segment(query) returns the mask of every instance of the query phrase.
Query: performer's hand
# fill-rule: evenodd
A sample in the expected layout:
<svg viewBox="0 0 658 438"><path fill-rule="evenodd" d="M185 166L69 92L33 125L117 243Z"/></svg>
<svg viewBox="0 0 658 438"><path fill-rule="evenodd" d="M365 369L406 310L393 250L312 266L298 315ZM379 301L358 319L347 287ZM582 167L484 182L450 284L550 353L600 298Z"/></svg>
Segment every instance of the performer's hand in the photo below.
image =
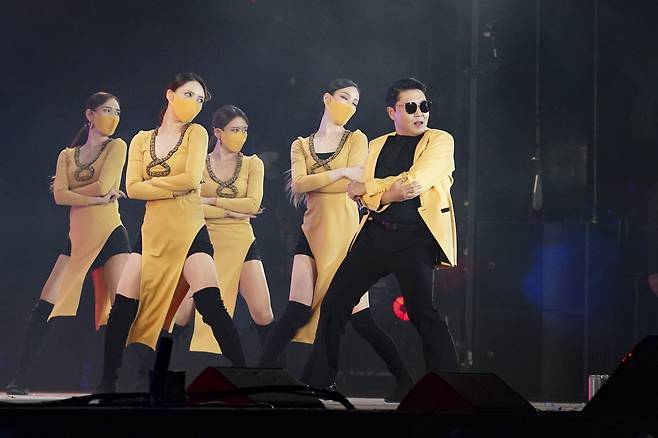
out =
<svg viewBox="0 0 658 438"><path fill-rule="evenodd" d="M216 197L201 197L201 200L202 204L211 205L215 205L216 201Z"/></svg>
<svg viewBox="0 0 658 438"><path fill-rule="evenodd" d="M123 191L119 190L111 190L109 194L110 194L111 201L114 201L121 198L125 198L127 197L126 195Z"/></svg>
<svg viewBox="0 0 658 438"><path fill-rule="evenodd" d="M225 217L230 218L256 218L256 215L236 212L229 210L225 210Z"/></svg>
<svg viewBox="0 0 658 438"><path fill-rule="evenodd" d="M366 192L365 184L361 182L355 181L353 181L348 184L347 193L349 197L353 200L357 197L359 197L365 194Z"/></svg>
<svg viewBox="0 0 658 438"><path fill-rule="evenodd" d="M91 206L98 205L102 205L107 204L114 201L116 198L115 190L111 190L110 192L103 196L97 197L89 197L87 201L87 205Z"/></svg>
<svg viewBox="0 0 658 438"><path fill-rule="evenodd" d="M344 177L352 181L360 181L363 175L363 170L364 170L363 166L356 166L352 167L348 167L342 168L343 173L343 177Z"/></svg>
<svg viewBox="0 0 658 438"><path fill-rule="evenodd" d="M381 201L386 203L391 202L402 202L417 197L422 191L420 185L416 180L406 184L407 178L403 178L396 181L387 191Z"/></svg>
<svg viewBox="0 0 658 438"><path fill-rule="evenodd" d="M657 297L658 295L658 273L653 273L648 276L648 282L653 292Z"/></svg>
<svg viewBox="0 0 658 438"><path fill-rule="evenodd" d="M420 195L423 191L420 183L416 181L413 181L407 184L403 183L402 186L402 191L404 200L412 199Z"/></svg>

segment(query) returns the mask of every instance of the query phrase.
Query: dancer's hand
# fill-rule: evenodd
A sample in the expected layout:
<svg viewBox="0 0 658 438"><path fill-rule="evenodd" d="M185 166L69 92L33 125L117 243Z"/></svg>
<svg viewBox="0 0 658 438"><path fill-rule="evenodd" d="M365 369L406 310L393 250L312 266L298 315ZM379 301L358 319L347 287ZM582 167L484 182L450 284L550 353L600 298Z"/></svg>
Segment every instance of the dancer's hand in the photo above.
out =
<svg viewBox="0 0 658 438"><path fill-rule="evenodd" d="M87 205L91 206L98 205L103 205L112 202L121 197L125 197L125 193L124 195L123 192L116 190L112 190L105 195L98 197L88 197Z"/></svg>
<svg viewBox="0 0 658 438"><path fill-rule="evenodd" d="M348 184L347 193L349 197L353 200L358 197L364 195L366 192L365 184L361 182L356 181L352 181L352 182Z"/></svg>
<svg viewBox="0 0 658 438"><path fill-rule="evenodd" d="M216 203L216 197L201 197L201 200L202 204L211 205L215 205Z"/></svg>
<svg viewBox="0 0 658 438"><path fill-rule="evenodd" d="M126 194L122 191L120 190L111 190L109 194L110 194L111 201L113 201L122 198L127 198Z"/></svg>

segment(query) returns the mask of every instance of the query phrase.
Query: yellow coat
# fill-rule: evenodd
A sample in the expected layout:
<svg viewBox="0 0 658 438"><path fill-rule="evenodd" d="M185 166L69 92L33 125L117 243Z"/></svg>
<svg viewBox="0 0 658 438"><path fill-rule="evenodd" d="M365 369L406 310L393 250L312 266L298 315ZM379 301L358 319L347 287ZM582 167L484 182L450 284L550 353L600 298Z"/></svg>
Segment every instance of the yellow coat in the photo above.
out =
<svg viewBox="0 0 658 438"><path fill-rule="evenodd" d="M457 246L455 214L450 192L453 181L452 173L455 169L454 158L454 141L452 136L447 132L435 129L428 129L423 135L415 150L413 164L409 170L399 175L380 179L374 177L375 170L378 157L388 137L396 134L392 133L376 138L370 142L368 157L364 171L364 179L367 193L361 199L370 210L381 212L390 204L380 205L383 194L400 178L406 177L409 182L418 180L423 191L420 195L420 206L418 210L421 217L447 257L447 261L442 261L441 265L449 267L457 266ZM362 218L360 230L367 219L367 215Z"/></svg>
<svg viewBox="0 0 658 438"><path fill-rule="evenodd" d="M163 163L164 157L158 157L158 161L154 161L154 153L150 146L152 131L141 131L131 140L126 178L127 193L130 198L146 200L146 211L141 229L143 249L142 253L140 301L137 316L129 334L128 343L142 343L154 349L162 328L170 329L174 314L189 288L182 275L183 268L189 248L198 232L205 224L202 205L199 194L208 142L208 133L202 125L192 124L187 127L178 149ZM146 168L153 162L161 162L152 168L151 172L162 172L169 168L170 172L165 176L150 176ZM174 192L195 190L183 196L174 197Z"/></svg>
<svg viewBox="0 0 658 438"><path fill-rule="evenodd" d="M206 164L201 192L202 197L217 197L216 205L203 205L205 218L214 250L214 258L221 295L229 314L233 316L237 299L240 277L244 261L250 246L255 239L249 218L225 218L225 209L246 214L255 214L259 211L263 196L264 168L263 162L255 155L249 156L243 155L237 177L233 184L235 193L226 187L219 192L236 196L230 197L219 197L217 192L219 185L209 173L209 161ZM201 315L195 310L195 324L190 350L214 353L222 353L209 325L203 322Z"/></svg>
<svg viewBox="0 0 658 438"><path fill-rule="evenodd" d="M360 130L351 133L338 154L324 166L318 166L317 156L310 149L309 138L299 138L293 142L291 149L291 176L293 193L306 193L306 208L302 228L315 259L317 273L312 302L312 316L308 323L298 330L293 340L298 342L313 343L315 338L319 316L320 307L333 276L347 253L351 240L358 228L358 212L356 203L347 196L346 192L349 181L344 178L331 183L327 171L333 169L361 165L365 162L367 154L367 138Z"/></svg>
<svg viewBox="0 0 658 438"><path fill-rule="evenodd" d="M58 203L70 205L70 226L69 237L71 241L71 256L63 274L62 285L50 317L65 316L73 316L77 314L83 284L88 271L113 230L122 224L118 208L118 201L101 205L87 206L87 197L102 196L119 187L126 156L126 143L120 139L112 139L104 148L98 157L90 166L94 169L92 177L80 182L76 177L76 172L83 176L88 176L90 172L79 167L75 157L76 148L65 148L59 155L53 188L54 197ZM106 281L102 267L94 271L95 306L95 324L97 329L107 321L111 304Z"/></svg>

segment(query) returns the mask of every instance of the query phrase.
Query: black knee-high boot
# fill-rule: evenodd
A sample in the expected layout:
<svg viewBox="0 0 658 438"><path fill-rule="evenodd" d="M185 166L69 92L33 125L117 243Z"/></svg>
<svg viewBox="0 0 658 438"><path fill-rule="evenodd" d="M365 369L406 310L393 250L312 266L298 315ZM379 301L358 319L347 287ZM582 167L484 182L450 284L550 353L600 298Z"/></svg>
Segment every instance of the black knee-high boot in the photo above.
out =
<svg viewBox="0 0 658 438"><path fill-rule="evenodd" d="M296 331L305 324L311 318L311 307L295 301L289 301L285 312L270 333L264 345L260 361L258 366L265 367L279 367L278 358L286 346L292 339Z"/></svg>
<svg viewBox="0 0 658 438"><path fill-rule="evenodd" d="M37 357L47 333L48 325L47 319L53 308L53 304L43 300L38 300L30 314L24 336L23 343L19 360L15 374L12 380L6 388L8 395L24 395L28 394L29 375L33 365Z"/></svg>
<svg viewBox="0 0 658 438"><path fill-rule="evenodd" d="M148 392L150 385L150 372L154 366L156 356L156 352L147 345L137 343L132 345L133 346L137 362L138 362L134 388L133 388L135 392Z"/></svg>
<svg viewBox="0 0 658 438"><path fill-rule="evenodd" d="M189 351L191 339L188 335L188 326L183 326L178 324L174 324L170 337L171 337L173 344L171 358L172 366L180 368L184 368L184 359Z"/></svg>
<svg viewBox="0 0 658 438"><path fill-rule="evenodd" d="M388 369L395 378L396 385L393 391L386 399L388 401L400 401L413 385L413 381L406 367L396 346L392 340L377 324L373 318L370 309L365 309L351 316L351 321L353 326L357 333L367 340L384 361Z"/></svg>
<svg viewBox="0 0 658 438"><path fill-rule="evenodd" d="M210 326L223 354L230 360L233 366L246 366L245 356L242 347L237 330L222 301L219 288L215 287L209 287L198 291L193 294L195 306L201 315L204 322Z"/></svg>
<svg viewBox="0 0 658 438"><path fill-rule="evenodd" d="M257 334L261 347L262 348L263 348L265 344L269 334L272 328L273 328L275 324L274 320L268 324L265 325L261 325L254 323L255 327L256 325Z"/></svg>
<svg viewBox="0 0 658 438"><path fill-rule="evenodd" d="M117 370L121 365L123 357L123 353L130 329L135 319L138 308L139 300L132 299L117 293L108 321L104 346L104 354L103 371L100 383L96 389L96 393L107 393L116 392L116 382L118 378Z"/></svg>

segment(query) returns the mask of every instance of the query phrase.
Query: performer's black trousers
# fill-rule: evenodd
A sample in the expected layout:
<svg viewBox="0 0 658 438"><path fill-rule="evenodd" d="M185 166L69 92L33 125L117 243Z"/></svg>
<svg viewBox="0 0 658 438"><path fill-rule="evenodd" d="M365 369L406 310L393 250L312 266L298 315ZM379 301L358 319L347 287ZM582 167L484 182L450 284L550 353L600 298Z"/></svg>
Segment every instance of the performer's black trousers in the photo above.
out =
<svg viewBox="0 0 658 438"><path fill-rule="evenodd" d="M382 277L390 273L397 276L410 320L417 330L422 340L423 351L427 372L458 371L458 366L455 349L448 329L434 307L432 299L433 274L438 248L436 243L425 226L417 230L390 230L377 223L367 222L354 243L353 247L338 269L323 300L317 338L302 379L311 385L327 387L334 383L339 361L340 340L353 308L365 292Z"/></svg>

